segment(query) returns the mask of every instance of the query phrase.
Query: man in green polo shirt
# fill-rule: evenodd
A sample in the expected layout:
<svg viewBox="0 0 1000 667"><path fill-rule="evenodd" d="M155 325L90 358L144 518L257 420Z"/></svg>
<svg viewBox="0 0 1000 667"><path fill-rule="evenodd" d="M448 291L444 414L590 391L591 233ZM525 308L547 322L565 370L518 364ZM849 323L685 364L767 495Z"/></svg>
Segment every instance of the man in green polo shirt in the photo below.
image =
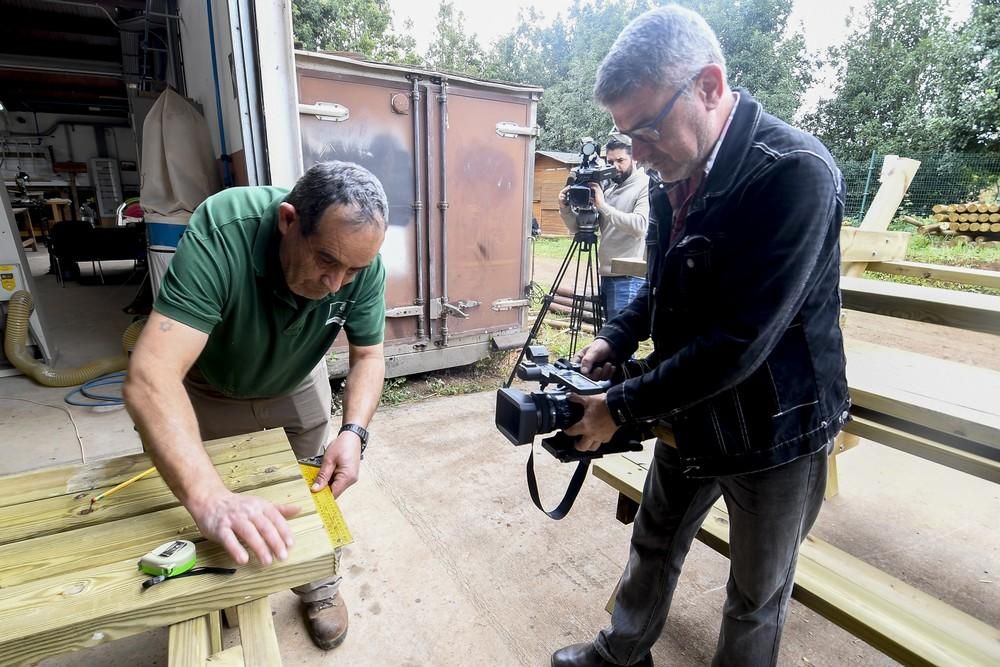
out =
<svg viewBox="0 0 1000 667"><path fill-rule="evenodd" d="M127 407L160 474L192 516L204 537L222 544L236 563L245 564L251 551L262 564L285 559L293 539L286 520L299 509L228 491L201 446L203 440L283 426L299 459L326 451L314 491L329 483L335 497L357 480L370 418L378 405L384 378L383 350L385 270L378 252L385 236L388 206L382 186L371 173L355 164L328 161L311 167L290 192L276 187L231 188L209 198L195 212L164 278L153 311L132 356L124 392ZM320 648L333 649L347 636L348 615L335 576L296 588L311 637ZM343 425L335 439L330 437L331 394L324 356L343 327L348 338L350 367L344 399Z"/></svg>

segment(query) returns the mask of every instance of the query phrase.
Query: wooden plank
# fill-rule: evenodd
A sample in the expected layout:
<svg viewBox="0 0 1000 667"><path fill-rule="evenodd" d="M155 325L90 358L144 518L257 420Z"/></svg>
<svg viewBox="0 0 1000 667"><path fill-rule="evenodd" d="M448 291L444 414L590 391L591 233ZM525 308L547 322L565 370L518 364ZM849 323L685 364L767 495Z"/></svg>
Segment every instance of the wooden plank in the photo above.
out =
<svg viewBox="0 0 1000 667"><path fill-rule="evenodd" d="M209 627L209 636L210 656L218 653L222 651L223 644L221 611L212 611L207 616Z"/></svg>
<svg viewBox="0 0 1000 667"><path fill-rule="evenodd" d="M620 456L606 456L595 462L592 468L592 474L606 483L623 495L637 503L642 500L642 491L648 468L635 463L619 455Z"/></svg>
<svg viewBox="0 0 1000 667"><path fill-rule="evenodd" d="M139 558L153 548L172 539L186 539L198 542L202 539L196 526L185 508L178 506L172 508L66 532L0 545L0 589L67 572L82 571L129 557ZM315 513L315 504L302 498L301 487L306 486L301 478L257 489L252 494L275 503L299 504L302 515Z"/></svg>
<svg viewBox="0 0 1000 667"><path fill-rule="evenodd" d="M840 235L841 264L858 262L881 261L892 261L905 259L910 236L910 232L897 232L866 230L846 226L841 228Z"/></svg>
<svg viewBox="0 0 1000 667"><path fill-rule="evenodd" d="M1000 373L989 370L859 341L847 340L844 345L848 360L847 373L851 398L855 405L1000 451Z"/></svg>
<svg viewBox="0 0 1000 667"><path fill-rule="evenodd" d="M613 258L611 269L612 273L622 275L629 275L639 277L646 278L646 260L639 258Z"/></svg>
<svg viewBox="0 0 1000 667"><path fill-rule="evenodd" d="M885 231L891 223L916 172L920 165L919 161L900 157L895 155L886 155L880 173L881 184L859 227L862 231ZM865 262L857 262L842 268L842 274L854 277L861 277L866 269Z"/></svg>
<svg viewBox="0 0 1000 667"><path fill-rule="evenodd" d="M227 627L232 628L239 628L239 622L236 607L227 607L222 610L222 615Z"/></svg>
<svg viewBox="0 0 1000 667"><path fill-rule="evenodd" d="M809 535L801 547L795 577L794 598L901 663L909 665L963 666L1000 664L1000 631L813 537ZM698 539L724 555L729 557L729 518L721 499L710 511L698 534ZM630 489L628 496L640 495L645 470L636 464L612 455L595 463L594 474L602 479L611 478L623 467L633 467L632 475L611 484L616 489L624 486Z"/></svg>
<svg viewBox="0 0 1000 667"><path fill-rule="evenodd" d="M841 293L844 308L994 334L1000 334L1000 297L988 295L843 276L841 280Z"/></svg>
<svg viewBox="0 0 1000 667"><path fill-rule="evenodd" d="M326 576L335 569L334 551L320 517L313 514L289 521L296 540L287 560L263 567L255 562L239 568L234 575L208 575L167 581L143 592L141 585L143 578L132 558L91 570L87 579L82 580L77 573L38 580L0 591L0 627L5 628L0 640L0 664L32 664L45 657L77 650L148 630L169 625L222 608L235 605ZM199 563L208 566L232 567L232 562L219 545L204 542L199 548Z"/></svg>
<svg viewBox="0 0 1000 667"><path fill-rule="evenodd" d="M199 616L194 618L171 625L169 629L168 648L168 667L203 667L207 659L212 653L210 644L209 623L208 616Z"/></svg>
<svg viewBox="0 0 1000 667"><path fill-rule="evenodd" d="M839 479L837 467L837 453L829 454L828 461L828 467L826 483L826 487L824 493L824 499L827 500L839 494Z"/></svg>
<svg viewBox="0 0 1000 667"><path fill-rule="evenodd" d="M839 481L836 457L841 453L858 445L859 441L858 437L852 434L842 431L835 437L833 449L828 458L828 469L826 487L824 498L829 499L839 494Z"/></svg>
<svg viewBox="0 0 1000 667"><path fill-rule="evenodd" d="M123 489L111 497L98 503L92 511L89 502L90 494L54 497L0 508L0 545L117 520L177 506L178 502L160 477L149 477L141 480ZM216 468L226 486L235 491L247 491L267 485L300 478L301 473L293 458L286 451L220 465Z"/></svg>
<svg viewBox="0 0 1000 667"><path fill-rule="evenodd" d="M237 645L213 655L205 662L205 667L244 667L243 650L241 646Z"/></svg>
<svg viewBox="0 0 1000 667"><path fill-rule="evenodd" d="M241 642L243 647L244 664L248 667L265 667L280 666L282 661L273 623L271 608L267 597L263 597L237 607L239 617Z"/></svg>
<svg viewBox="0 0 1000 667"><path fill-rule="evenodd" d="M946 266L904 261L882 261L869 264L867 270L881 273L969 285L984 287L995 289L1000 289L1000 271L991 271L964 267Z"/></svg>
<svg viewBox="0 0 1000 667"><path fill-rule="evenodd" d="M939 443L919 435L915 435L894 427L881 424L874 420L862 417L855 416L845 426L845 430L864 438L908 453L995 483L1000 483L1000 462Z"/></svg>
<svg viewBox="0 0 1000 667"><path fill-rule="evenodd" d="M114 458L95 460L82 465L78 464L46 468L2 477L4 494L0 498L0 507L62 495L73 495L83 493L97 493L113 486L150 467L152 463L146 454L134 454ZM288 440L282 428L205 442L206 450L216 465L286 451L288 447Z"/></svg>
<svg viewBox="0 0 1000 667"><path fill-rule="evenodd" d="M849 277L841 277L841 287L844 307L852 309L996 334L1000 334L1000 297L995 296ZM614 258L612 262L612 272L645 277L645 260L631 258Z"/></svg>

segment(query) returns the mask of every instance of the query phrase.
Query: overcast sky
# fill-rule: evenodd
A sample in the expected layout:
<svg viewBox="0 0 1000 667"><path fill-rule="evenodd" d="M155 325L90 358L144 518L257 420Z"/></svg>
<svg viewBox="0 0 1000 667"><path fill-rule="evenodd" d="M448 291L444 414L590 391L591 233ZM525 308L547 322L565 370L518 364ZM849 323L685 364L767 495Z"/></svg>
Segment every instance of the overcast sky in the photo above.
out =
<svg viewBox="0 0 1000 667"><path fill-rule="evenodd" d="M515 26L519 8L534 6L549 21L559 13L565 14L572 0L508 0L504 2L485 2L481 0L453 0L455 7L464 13L467 31L475 33L484 48ZM846 36L845 21L852 7L861 10L865 0L794 0L791 26L802 25L808 49L817 53L843 41ZM415 37L420 50L424 51L433 37L438 5L437 0L389 0L392 6L397 29L401 29L406 18L413 21ZM956 20L964 20L970 12L970 0L951 0L952 14ZM807 106L813 105L817 99L829 91L829 81L820 84L807 95Z"/></svg>
<svg viewBox="0 0 1000 667"><path fill-rule="evenodd" d="M453 0L455 7L464 13L468 30L478 36L481 44L485 47L514 26L520 8L533 6L549 20L559 13L565 14L572 0L511 0L501 3L478 0ZM842 41L845 35L844 22L852 6L861 9L865 0L793 0L792 24L803 24L808 47L813 50L822 49ZM416 39L421 50L425 49L432 37L436 19L438 0L390 0L398 28L407 17L413 21ZM951 0L953 14L960 20L968 16L970 0Z"/></svg>

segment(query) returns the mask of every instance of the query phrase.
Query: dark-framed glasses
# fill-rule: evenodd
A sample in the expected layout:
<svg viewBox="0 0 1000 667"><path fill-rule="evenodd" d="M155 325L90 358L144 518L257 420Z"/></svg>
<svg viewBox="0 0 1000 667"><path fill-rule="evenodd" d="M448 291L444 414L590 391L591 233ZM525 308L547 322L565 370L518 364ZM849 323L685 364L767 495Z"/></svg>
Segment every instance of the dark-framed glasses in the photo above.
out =
<svg viewBox="0 0 1000 667"><path fill-rule="evenodd" d="M651 144L657 143L663 138L659 128L670 113L682 94L686 91L689 86L695 82L702 72L699 70L682 86L671 97L656 117L651 121L647 123L628 131L617 130L619 133L626 135L634 141L640 141L644 143Z"/></svg>

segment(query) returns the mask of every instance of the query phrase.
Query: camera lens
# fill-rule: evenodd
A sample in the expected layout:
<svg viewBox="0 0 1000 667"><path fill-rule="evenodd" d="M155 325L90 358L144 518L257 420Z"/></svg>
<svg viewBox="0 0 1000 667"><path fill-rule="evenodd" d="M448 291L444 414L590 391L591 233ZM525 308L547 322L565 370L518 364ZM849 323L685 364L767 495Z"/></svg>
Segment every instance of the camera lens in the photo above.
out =
<svg viewBox="0 0 1000 667"><path fill-rule="evenodd" d="M568 393L562 392L544 392L533 394L538 410L538 433L544 433L565 429L581 419L583 415L583 406L568 400Z"/></svg>

